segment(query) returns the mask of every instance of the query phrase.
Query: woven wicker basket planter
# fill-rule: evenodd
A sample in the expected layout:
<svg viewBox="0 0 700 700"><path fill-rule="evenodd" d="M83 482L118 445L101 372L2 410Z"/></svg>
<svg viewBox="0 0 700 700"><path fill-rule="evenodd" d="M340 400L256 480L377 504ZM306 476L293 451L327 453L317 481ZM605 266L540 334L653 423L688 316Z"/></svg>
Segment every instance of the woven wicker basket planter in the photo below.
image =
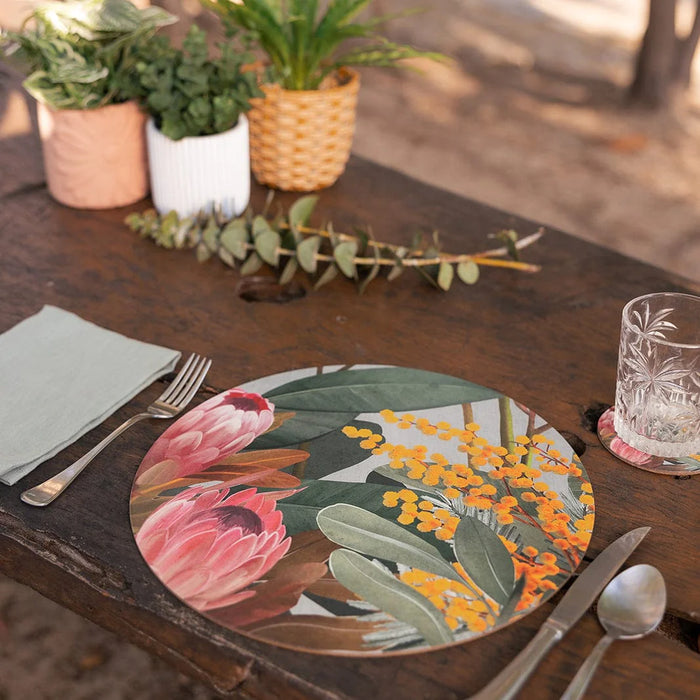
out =
<svg viewBox="0 0 700 700"><path fill-rule="evenodd" d="M332 185L343 172L349 157L354 133L359 79L357 72L342 68L334 85L316 90L296 91L283 89L276 85L264 85L265 98L252 100L253 108L249 113L251 167L256 180L263 185L286 191L312 191Z"/></svg>

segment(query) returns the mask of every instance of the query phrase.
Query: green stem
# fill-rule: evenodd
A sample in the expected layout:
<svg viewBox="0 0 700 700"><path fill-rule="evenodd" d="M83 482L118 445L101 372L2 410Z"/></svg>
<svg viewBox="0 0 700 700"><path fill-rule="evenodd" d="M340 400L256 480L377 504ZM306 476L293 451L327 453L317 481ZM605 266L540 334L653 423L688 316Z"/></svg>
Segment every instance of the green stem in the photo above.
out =
<svg viewBox="0 0 700 700"><path fill-rule="evenodd" d="M501 395L498 400L500 417L500 437L502 446L511 452L515 444L514 434L512 424L512 414L509 397Z"/></svg>

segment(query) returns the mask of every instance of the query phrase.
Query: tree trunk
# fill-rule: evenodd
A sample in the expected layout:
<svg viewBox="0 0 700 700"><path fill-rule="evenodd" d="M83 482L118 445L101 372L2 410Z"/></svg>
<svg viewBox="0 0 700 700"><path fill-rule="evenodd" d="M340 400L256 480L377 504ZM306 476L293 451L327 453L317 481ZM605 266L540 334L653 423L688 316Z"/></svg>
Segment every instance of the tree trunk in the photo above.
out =
<svg viewBox="0 0 700 700"><path fill-rule="evenodd" d="M679 42L674 70L675 79L678 84L686 89L690 84L693 59L700 37L700 1L698 1L696 7L694 19L692 27L687 37Z"/></svg>
<svg viewBox="0 0 700 700"><path fill-rule="evenodd" d="M676 28L676 14L677 0L649 0L649 12L647 26L636 61L635 76L629 90L629 98L634 103L654 108L661 108L669 105L674 94L682 92L689 86L693 58L700 36L700 0L696 0L696 8L693 25L687 36L679 38Z"/></svg>

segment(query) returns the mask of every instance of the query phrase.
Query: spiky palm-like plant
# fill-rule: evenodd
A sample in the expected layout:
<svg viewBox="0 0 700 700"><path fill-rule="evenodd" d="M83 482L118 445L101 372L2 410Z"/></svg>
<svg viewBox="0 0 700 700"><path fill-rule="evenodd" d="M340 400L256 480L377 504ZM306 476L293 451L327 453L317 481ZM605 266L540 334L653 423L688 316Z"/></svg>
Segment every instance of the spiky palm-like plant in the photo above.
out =
<svg viewBox="0 0 700 700"><path fill-rule="evenodd" d="M377 28L394 16L385 15L365 21L355 21L357 15L370 4L372 0L333 0L323 3L313 0L202 0L203 4L218 14L229 29L243 29L270 59L270 80L289 90L316 90L325 77L341 66L394 66L406 58L423 57L441 61L444 57L437 53L417 50L410 46L393 43L377 33Z"/></svg>

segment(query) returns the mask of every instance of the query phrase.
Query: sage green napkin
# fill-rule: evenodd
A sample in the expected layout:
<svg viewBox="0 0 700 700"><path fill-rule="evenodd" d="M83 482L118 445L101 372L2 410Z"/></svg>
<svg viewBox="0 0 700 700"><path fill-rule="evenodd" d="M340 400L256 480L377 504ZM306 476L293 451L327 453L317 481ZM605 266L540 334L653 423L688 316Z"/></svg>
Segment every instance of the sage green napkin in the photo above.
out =
<svg viewBox="0 0 700 700"><path fill-rule="evenodd" d="M0 335L0 482L10 485L100 423L156 379L174 368L181 354L177 351L135 340L98 326L62 309L47 305L40 311Z"/></svg>

